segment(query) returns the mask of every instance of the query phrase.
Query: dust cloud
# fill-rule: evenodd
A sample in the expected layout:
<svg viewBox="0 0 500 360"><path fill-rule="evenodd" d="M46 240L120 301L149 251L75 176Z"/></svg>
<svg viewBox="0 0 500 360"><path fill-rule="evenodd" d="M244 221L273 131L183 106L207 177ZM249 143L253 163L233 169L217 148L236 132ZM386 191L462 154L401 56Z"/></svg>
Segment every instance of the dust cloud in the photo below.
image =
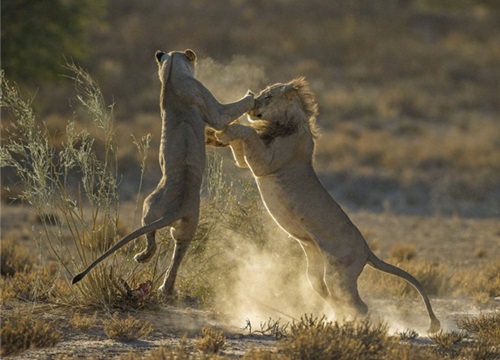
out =
<svg viewBox="0 0 500 360"><path fill-rule="evenodd" d="M269 243L264 246L259 245L247 238L234 236L233 241L238 245L226 249L224 255L235 265L218 284L216 292L215 306L221 313L225 314L229 325L241 327L245 326L246 319L250 320L253 328L259 330L259 324L270 319L276 320L281 319L283 324L298 319L305 314L312 314L320 317L324 315L333 316L332 310L312 288L308 282L306 275L306 260L298 243L284 233L279 233L275 231Z"/></svg>
<svg viewBox="0 0 500 360"><path fill-rule="evenodd" d="M225 103L237 100L245 95L248 89L250 89L255 92L267 84L264 68L257 59L253 59L243 56L235 56L227 63L220 63L210 58L198 59L196 69L196 76L214 95L219 101Z"/></svg>

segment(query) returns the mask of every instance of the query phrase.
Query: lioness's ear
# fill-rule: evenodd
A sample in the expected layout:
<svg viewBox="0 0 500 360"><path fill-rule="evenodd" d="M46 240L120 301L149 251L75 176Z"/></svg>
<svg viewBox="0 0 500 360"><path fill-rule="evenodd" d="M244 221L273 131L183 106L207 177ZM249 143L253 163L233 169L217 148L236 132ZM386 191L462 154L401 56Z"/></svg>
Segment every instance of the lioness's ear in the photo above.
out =
<svg viewBox="0 0 500 360"><path fill-rule="evenodd" d="M187 58L190 62L195 62L196 58L197 58L195 52L189 49L188 48L185 52L185 54Z"/></svg>
<svg viewBox="0 0 500 360"><path fill-rule="evenodd" d="M162 58L165 54L165 53L161 51L157 51L155 54L155 57L158 64L161 64L161 60Z"/></svg>

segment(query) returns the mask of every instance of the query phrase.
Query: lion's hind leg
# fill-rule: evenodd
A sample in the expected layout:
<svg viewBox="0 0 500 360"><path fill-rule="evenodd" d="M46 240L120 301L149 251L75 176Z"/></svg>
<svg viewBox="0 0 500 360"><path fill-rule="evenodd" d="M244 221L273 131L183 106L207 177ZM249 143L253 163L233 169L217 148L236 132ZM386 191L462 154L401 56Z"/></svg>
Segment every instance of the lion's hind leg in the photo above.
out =
<svg viewBox="0 0 500 360"><path fill-rule="evenodd" d="M316 242L312 239L307 241L300 241L300 244L306 256L307 262L307 276L311 286L325 301L335 308L335 302L332 297L325 281L325 270L326 270L324 258L322 253Z"/></svg>

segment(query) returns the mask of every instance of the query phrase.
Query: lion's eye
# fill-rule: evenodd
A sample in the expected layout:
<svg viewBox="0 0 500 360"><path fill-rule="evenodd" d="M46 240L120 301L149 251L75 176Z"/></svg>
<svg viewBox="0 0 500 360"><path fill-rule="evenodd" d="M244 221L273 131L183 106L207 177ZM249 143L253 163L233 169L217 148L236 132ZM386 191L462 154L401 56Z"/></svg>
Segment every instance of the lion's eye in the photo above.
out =
<svg viewBox="0 0 500 360"><path fill-rule="evenodd" d="M266 94L264 97L265 100L271 99L272 97L272 95L270 94Z"/></svg>

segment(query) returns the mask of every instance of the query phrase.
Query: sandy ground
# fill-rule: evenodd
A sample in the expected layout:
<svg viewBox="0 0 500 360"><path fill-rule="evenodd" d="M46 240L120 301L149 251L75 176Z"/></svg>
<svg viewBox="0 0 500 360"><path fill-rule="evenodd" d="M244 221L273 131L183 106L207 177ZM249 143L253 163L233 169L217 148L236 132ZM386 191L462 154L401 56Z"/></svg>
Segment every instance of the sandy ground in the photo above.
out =
<svg viewBox="0 0 500 360"><path fill-rule="evenodd" d="M226 345L222 353L234 357L242 356L250 347L274 348L277 339L244 330L246 317L229 319L223 311L217 312L197 309L181 303L162 306L156 310L142 310L133 315L151 322L154 331L144 339L127 343L108 339L100 322L87 331L76 330L69 323L73 309L45 304L18 303L13 306L5 306L2 310L4 316L13 311L32 311L36 316L55 322L64 334L62 341L53 348L27 350L13 359L92 358L107 359L117 357L132 351L144 353L160 346L170 347L179 344L183 335L187 336L188 345L196 352L196 339L201 336L201 329L206 325L222 328L226 337ZM455 217L418 217L384 213L357 212L349 215L365 234L377 254L383 258L395 243L415 244L419 258L424 258L436 263L445 262L459 269L476 268L482 264L489 264L500 258L500 222L496 219L466 219ZM420 334L418 344L429 347L431 343L425 332L428 322L420 299L372 299L363 294L370 308L372 319L382 319L387 321L391 332L403 331L409 328L416 329ZM445 331L457 330L455 319L465 315L474 316L483 312L500 311L500 298L481 306L468 298L432 298L432 303ZM22 241L29 241L29 231L23 231L34 219L32 214L17 206L2 205L2 236L12 231L18 232ZM261 314L268 312L252 323L254 330L259 330L258 322L267 320L266 316L276 319L284 316L268 308L261 309ZM486 249L486 254L480 258L473 254L479 248ZM304 308L302 312L307 313L308 309ZM413 309L419 310L412 315Z"/></svg>

